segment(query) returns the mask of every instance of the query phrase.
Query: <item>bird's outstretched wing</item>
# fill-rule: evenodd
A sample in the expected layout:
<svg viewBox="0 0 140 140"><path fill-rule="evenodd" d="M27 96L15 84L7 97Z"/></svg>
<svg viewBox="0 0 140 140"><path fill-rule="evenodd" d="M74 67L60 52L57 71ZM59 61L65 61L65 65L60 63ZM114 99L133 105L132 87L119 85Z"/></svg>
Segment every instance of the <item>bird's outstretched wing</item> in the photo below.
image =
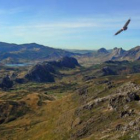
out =
<svg viewBox="0 0 140 140"><path fill-rule="evenodd" d="M119 30L119 31L114 34L117 35L123 31L123 29Z"/></svg>
<svg viewBox="0 0 140 140"><path fill-rule="evenodd" d="M123 28L127 27L131 20L130 18L125 24Z"/></svg>

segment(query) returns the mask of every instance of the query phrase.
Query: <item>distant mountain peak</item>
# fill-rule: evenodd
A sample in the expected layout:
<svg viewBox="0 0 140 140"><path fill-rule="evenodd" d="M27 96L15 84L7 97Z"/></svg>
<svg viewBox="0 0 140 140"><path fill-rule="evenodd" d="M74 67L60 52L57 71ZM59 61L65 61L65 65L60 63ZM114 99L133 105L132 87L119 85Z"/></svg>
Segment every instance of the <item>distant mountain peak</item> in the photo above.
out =
<svg viewBox="0 0 140 140"><path fill-rule="evenodd" d="M104 54L109 53L105 48L100 48L98 51L98 53L106 53Z"/></svg>
<svg viewBox="0 0 140 140"><path fill-rule="evenodd" d="M115 53L117 55L121 55L126 51L121 48L114 47L116 48L113 49L113 53Z"/></svg>

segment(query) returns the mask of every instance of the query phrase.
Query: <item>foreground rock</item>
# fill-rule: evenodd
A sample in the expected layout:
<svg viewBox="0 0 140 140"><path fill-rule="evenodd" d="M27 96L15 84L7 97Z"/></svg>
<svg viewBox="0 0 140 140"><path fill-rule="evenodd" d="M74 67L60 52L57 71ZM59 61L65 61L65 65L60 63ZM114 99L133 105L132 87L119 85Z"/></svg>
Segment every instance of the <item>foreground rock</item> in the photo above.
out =
<svg viewBox="0 0 140 140"><path fill-rule="evenodd" d="M135 101L139 101L140 99L140 97L135 93L128 93L125 95L119 95L111 98L109 102L110 109L114 109L117 110L120 106L124 106L125 105L129 102Z"/></svg>
<svg viewBox="0 0 140 140"><path fill-rule="evenodd" d="M97 92L96 90L94 94L92 94L93 96L94 97L90 96L90 87L86 87L86 89L83 89L79 90L78 94L80 99L82 99L84 94L85 95L84 102L80 100L81 106L76 109L75 112L75 118L80 118L73 121L74 127L73 125L72 136L71 134L72 139L81 139L88 138L94 136L99 132L99 136L98 134L97 137L100 136L102 140L104 139L104 138L110 140L115 139L113 140L119 139L120 135L120 133L123 135L129 135L126 133L131 132L138 132L138 134L140 129L139 118L139 108L140 94L139 89L140 91L140 87L139 85L132 82L128 82L126 83L118 86L113 89L111 89L111 92L106 96L104 96L107 91L108 93L108 89L104 90L104 89L96 96L93 95ZM108 137L109 133L113 134L111 133L115 134L115 138L110 137ZM107 138L105 138L105 137L107 133ZM116 137L118 134L118 138L117 139ZM91 91L94 92L95 89ZM101 94L103 95L101 98ZM106 81L105 84L107 83ZM116 132L118 133L117 135ZM99 138L94 138L97 139Z"/></svg>

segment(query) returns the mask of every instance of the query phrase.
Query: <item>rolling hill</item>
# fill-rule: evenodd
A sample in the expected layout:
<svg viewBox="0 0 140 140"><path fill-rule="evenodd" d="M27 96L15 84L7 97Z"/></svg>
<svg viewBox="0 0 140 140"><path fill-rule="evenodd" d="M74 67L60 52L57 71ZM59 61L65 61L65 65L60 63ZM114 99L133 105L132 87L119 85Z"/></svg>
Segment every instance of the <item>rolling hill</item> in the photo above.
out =
<svg viewBox="0 0 140 140"><path fill-rule="evenodd" d="M17 45L19 44L12 44L8 43L0 42L0 61L3 63L17 63L32 62L48 60L57 60L65 56L72 56L78 59L79 63L89 65L100 63L110 60L119 61L127 60L130 61L139 60L140 58L140 46L138 46L126 51L125 49L115 47L115 48L111 50L107 50L104 48L102 48L96 51L80 50L81 51L73 50L65 50L53 48L47 46L41 45L35 43L25 44Z"/></svg>
<svg viewBox="0 0 140 140"><path fill-rule="evenodd" d="M40 45L35 43L27 44L18 45L16 44L12 44L0 42L0 61L6 63L16 63L25 62L36 61L50 59L48 60L53 60L58 59L65 56L69 56L73 55L73 53L65 51L60 49L56 49L46 46Z"/></svg>

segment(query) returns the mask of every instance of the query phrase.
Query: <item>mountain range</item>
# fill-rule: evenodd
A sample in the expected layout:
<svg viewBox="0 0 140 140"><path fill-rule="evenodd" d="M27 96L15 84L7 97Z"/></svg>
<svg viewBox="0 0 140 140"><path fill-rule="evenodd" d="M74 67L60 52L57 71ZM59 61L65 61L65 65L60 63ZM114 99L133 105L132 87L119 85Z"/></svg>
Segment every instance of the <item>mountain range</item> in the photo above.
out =
<svg viewBox="0 0 140 140"><path fill-rule="evenodd" d="M60 140L139 140L140 138L139 132L140 128L140 60L140 46L128 50L124 50L121 48L116 48L109 50L102 48L96 51L81 54L68 52L64 50L56 49L36 44L36 43L19 45L14 44L0 43L2 47L0 47L1 61L5 63L8 57L15 62L26 62L24 61L39 62L32 65L17 67L10 67L6 65L1 65L0 70L0 140ZM89 66L86 64L90 62L94 65ZM58 57L64 57L58 60ZM70 57L66 56L63 55L71 55ZM88 67L84 67L85 64Z"/></svg>
<svg viewBox="0 0 140 140"><path fill-rule="evenodd" d="M104 48L102 48L96 51L89 53L84 54L79 56L77 56L77 58L79 61L79 62L83 63L87 62L92 64L95 63L100 63L110 60L117 61L121 61L125 60L132 61L139 60L140 58L140 46L136 46L138 47L135 47L129 50L123 50L125 49L115 47L114 49L110 50L108 50Z"/></svg>
<svg viewBox="0 0 140 140"><path fill-rule="evenodd" d="M35 43L25 44L17 45L19 44L12 44L8 43L0 42L0 61L3 63L18 63L31 62L49 60L57 60L65 56L72 56L76 58L81 64L84 63L92 63L90 64L97 63L101 63L109 60L118 61L126 60L130 61L139 60L140 58L140 46L135 47L129 50L123 50L125 49L115 47L114 49L110 50L103 48L100 49L95 51L96 50L78 50L65 50L53 48L47 46L41 45Z"/></svg>
<svg viewBox="0 0 140 140"><path fill-rule="evenodd" d="M66 50L56 49L52 48L47 46L41 45L35 43L25 44L17 45L19 44L12 44L1 42L0 43L0 58L1 62L8 63L19 63L23 62L36 61L50 59L58 59L64 56L69 56L73 55L73 53L65 51Z"/></svg>

